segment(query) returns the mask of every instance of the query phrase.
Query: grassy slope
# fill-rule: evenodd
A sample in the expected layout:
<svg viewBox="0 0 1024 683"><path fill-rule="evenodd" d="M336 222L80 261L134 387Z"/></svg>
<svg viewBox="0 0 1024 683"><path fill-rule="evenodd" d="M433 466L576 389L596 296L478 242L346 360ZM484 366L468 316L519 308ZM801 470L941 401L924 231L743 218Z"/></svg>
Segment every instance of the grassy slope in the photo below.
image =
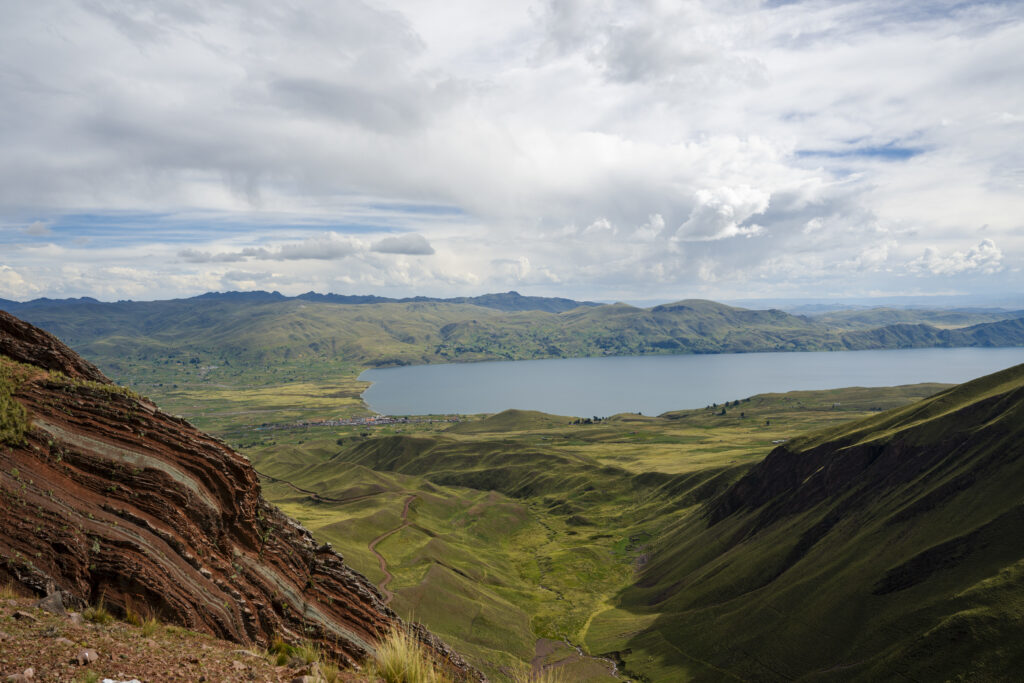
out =
<svg viewBox="0 0 1024 683"><path fill-rule="evenodd" d="M581 642L594 630L590 620L613 607L618 594L632 584L649 540L685 521L699 504L725 489L769 451L773 440L788 439L935 392L936 384L875 390L856 389L753 397L722 417L717 410L682 411L659 418L623 415L592 425L572 425L569 418L515 410L443 430L439 425L391 426L363 438L364 428L311 429L300 432L249 433L241 443L260 471L319 494L315 497L282 483L266 483L265 494L341 551L352 564L376 582L384 577L366 544L384 532L400 526L403 501L413 494L408 526L378 545L394 575L395 609L422 621L495 677L501 667L530 659L537 636Z"/></svg>
<svg viewBox="0 0 1024 683"><path fill-rule="evenodd" d="M952 330L914 322L931 320L948 327L972 317L919 314L914 317L873 315L879 322L893 319L897 323L866 327L864 315L819 320L777 311L754 311L701 300L689 300L642 310L625 304L583 307L559 313L534 310L505 312L476 305L426 302L353 305L298 300L268 301L257 298L202 298L159 302L55 303L18 308L18 315L60 336L79 351L112 369L133 359L153 364L198 358L202 365L232 363L254 365L308 360L352 363L361 366L458 361L662 353L706 353L755 351L830 350L927 346L1009 345L1024 343L1024 327L1019 323L986 321L971 328Z"/></svg>
<svg viewBox="0 0 1024 683"><path fill-rule="evenodd" d="M150 302L55 302L19 305L19 316L53 332L100 366L111 377L146 394L170 411L193 420L200 428L222 431L225 424L239 427L270 421L327 419L365 415L368 411L358 398L367 385L356 380L361 370L369 366L460 361L639 354L861 349L942 346L1002 346L1024 344L1024 320L989 322L956 330L903 322L873 328L862 318L820 320L774 311L754 311L695 299L643 310L623 304L584 307L558 313L537 310L508 312L469 304L426 302L353 305L296 299L283 301L265 294ZM966 314L953 318L938 312L916 312L912 319L948 325L978 319ZM907 318L876 314L878 323Z"/></svg>
<svg viewBox="0 0 1024 683"><path fill-rule="evenodd" d="M653 672L656 680L684 669L694 679L822 679L1001 680L1024 664L1017 639L1024 622L1024 562L1018 541L1024 532L1019 484L1024 475L1021 441L1024 429L1024 365L905 407L795 440L776 451L711 506L692 511L656 542L650 563L640 583L621 592L615 608L593 619L586 641L595 650L630 650L626 663Z"/></svg>
<svg viewBox="0 0 1024 683"><path fill-rule="evenodd" d="M829 312L813 316L814 319L839 327L850 328L873 328L902 323L925 324L944 329L960 328L988 322L997 322L1004 319L1024 317L1024 311L1014 311L983 309L958 309L944 310L906 309L877 307L868 309Z"/></svg>

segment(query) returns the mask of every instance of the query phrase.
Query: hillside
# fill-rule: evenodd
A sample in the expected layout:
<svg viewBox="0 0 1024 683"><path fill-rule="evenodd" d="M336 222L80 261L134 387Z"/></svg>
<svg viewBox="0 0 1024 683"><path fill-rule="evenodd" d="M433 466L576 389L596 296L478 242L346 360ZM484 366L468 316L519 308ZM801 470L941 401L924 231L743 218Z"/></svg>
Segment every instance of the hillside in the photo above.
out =
<svg viewBox="0 0 1024 683"><path fill-rule="evenodd" d="M669 532L763 459L774 443L911 402L946 388L939 385L844 389L752 396L723 412L717 408L673 412L659 417L625 414L594 422L518 409L462 423L404 423L395 425L322 427L240 432L236 438L264 479L266 495L344 553L347 560L394 595L390 605L401 614L414 614L494 680L506 680L503 671L529 661L554 661L569 670L568 680L609 681L609 649L586 648L593 657L566 664L566 652L550 652L552 642L587 644L595 622L639 576L653 540ZM634 680L678 681L685 670L677 667L660 672L642 657L622 659Z"/></svg>
<svg viewBox="0 0 1024 683"><path fill-rule="evenodd" d="M121 616L132 610L157 614L162 620L244 644L268 645L273 637L316 643L330 658L355 666L374 652L376 641L400 621L382 600L380 593L327 545L314 542L309 532L265 501L250 462L218 440L169 415L145 399L115 385L53 337L0 312L0 558L0 585L8 580L41 596L57 592L67 606L105 605ZM459 656L425 630L415 631L438 660L464 679L478 675Z"/></svg>
<svg viewBox="0 0 1024 683"><path fill-rule="evenodd" d="M1024 625L1024 593L1022 585L1024 514L1019 493L1024 470L1024 365L938 393L920 402L789 441L774 450L725 491L656 539L642 579L619 596L616 607L594 619L587 642L592 649L630 652L632 658L654 657L661 672L683 670L694 680L1012 680L1024 664L1019 635ZM627 635L643 624L641 635Z"/></svg>
<svg viewBox="0 0 1024 683"><path fill-rule="evenodd" d="M292 298L265 292L238 292L167 301L106 303L86 299L5 304L10 311L55 334L117 375L133 360L150 365L192 362L204 365L243 365L298 362L340 362L362 367L461 361L678 353L721 353L767 351L804 351L969 346L1012 346L1024 344L1024 319L1007 312L1002 320L995 311L977 315L934 312L834 314L825 318L800 317L776 310L756 311L695 299L644 309L623 304L593 305L586 302L505 294L446 300L383 301L378 297L349 297L310 293Z"/></svg>
<svg viewBox="0 0 1024 683"><path fill-rule="evenodd" d="M959 328L984 323L1024 317L1024 311L1015 310L976 308L927 309L913 308L872 307L863 309L830 311L812 315L814 319L839 327L848 328L873 328L897 324L925 324L940 328Z"/></svg>

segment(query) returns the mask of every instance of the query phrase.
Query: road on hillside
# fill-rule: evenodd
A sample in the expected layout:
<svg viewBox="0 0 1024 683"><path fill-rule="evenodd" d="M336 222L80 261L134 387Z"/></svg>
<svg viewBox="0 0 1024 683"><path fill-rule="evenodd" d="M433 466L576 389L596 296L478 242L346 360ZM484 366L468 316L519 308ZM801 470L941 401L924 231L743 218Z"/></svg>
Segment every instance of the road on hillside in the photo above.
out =
<svg viewBox="0 0 1024 683"><path fill-rule="evenodd" d="M408 515L410 504L419 496L415 495L409 495L405 501L401 517L401 524L397 527L384 533L373 540L368 545L369 550L378 558L380 568L384 575L382 581L378 584L378 588L383 596L385 604L389 604L395 595L387 587L394 577L388 569L386 560L383 555L376 550L376 546L385 539L394 534L409 526Z"/></svg>

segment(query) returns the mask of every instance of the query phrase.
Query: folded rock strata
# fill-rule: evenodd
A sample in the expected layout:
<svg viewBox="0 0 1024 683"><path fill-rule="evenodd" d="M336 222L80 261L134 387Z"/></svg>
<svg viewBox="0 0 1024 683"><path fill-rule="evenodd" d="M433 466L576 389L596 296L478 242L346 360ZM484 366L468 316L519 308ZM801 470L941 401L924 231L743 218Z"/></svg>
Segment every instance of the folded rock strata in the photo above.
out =
<svg viewBox="0 0 1024 683"><path fill-rule="evenodd" d="M247 460L218 440L114 383L52 336L0 310L0 534L0 582L10 577L42 595L60 590L67 605L103 602L115 610L149 611L160 619L241 643L266 645L277 635L288 641L313 640L331 657L356 665L372 654L381 635L402 621L385 605L378 590L327 546L317 544L307 530L262 499L257 476ZM483 677L423 627L412 628L436 659L460 679L477 680Z"/></svg>

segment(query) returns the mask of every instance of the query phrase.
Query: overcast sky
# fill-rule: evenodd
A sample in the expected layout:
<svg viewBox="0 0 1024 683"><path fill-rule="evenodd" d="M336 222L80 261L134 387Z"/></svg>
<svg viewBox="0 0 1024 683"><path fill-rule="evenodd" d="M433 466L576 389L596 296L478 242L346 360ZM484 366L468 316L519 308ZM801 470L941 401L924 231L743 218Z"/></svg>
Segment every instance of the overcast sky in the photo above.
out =
<svg viewBox="0 0 1024 683"><path fill-rule="evenodd" d="M1024 3L929 0L809 1L468 0L322 1L0 0L0 297L22 300L40 296L157 299L221 290L264 290L445 296L505 291L606 300L1024 293Z"/></svg>

